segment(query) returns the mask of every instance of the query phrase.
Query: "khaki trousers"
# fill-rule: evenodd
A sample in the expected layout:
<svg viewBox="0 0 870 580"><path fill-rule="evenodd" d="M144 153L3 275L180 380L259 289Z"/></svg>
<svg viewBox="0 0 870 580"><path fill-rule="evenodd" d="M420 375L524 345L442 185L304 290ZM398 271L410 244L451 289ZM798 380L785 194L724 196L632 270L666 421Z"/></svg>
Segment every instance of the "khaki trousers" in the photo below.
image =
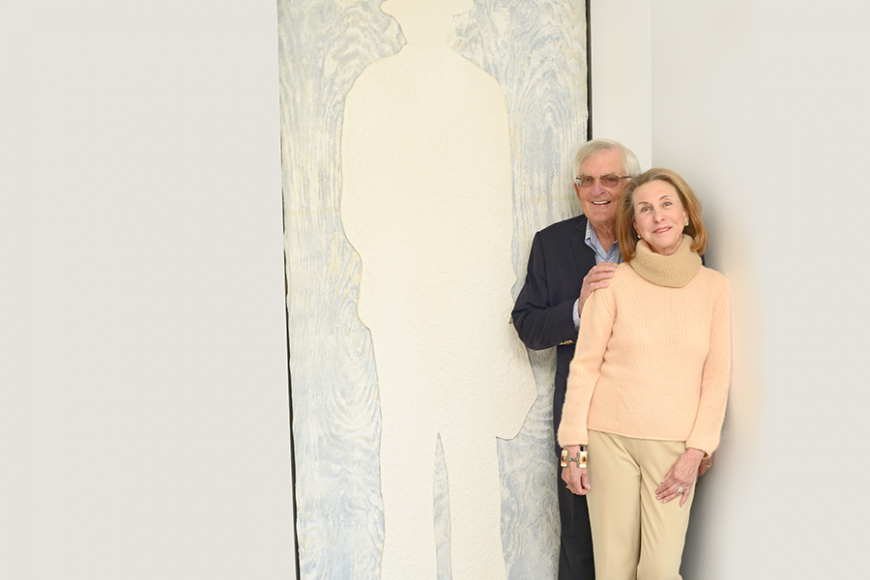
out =
<svg viewBox="0 0 870 580"><path fill-rule="evenodd" d="M664 504L655 498L655 490L678 457L685 451L685 442L644 440L589 430L588 465L591 488L588 497L596 574L597 580L682 580L679 571L692 502L694 498L694 485L685 506L679 507L679 498Z"/></svg>

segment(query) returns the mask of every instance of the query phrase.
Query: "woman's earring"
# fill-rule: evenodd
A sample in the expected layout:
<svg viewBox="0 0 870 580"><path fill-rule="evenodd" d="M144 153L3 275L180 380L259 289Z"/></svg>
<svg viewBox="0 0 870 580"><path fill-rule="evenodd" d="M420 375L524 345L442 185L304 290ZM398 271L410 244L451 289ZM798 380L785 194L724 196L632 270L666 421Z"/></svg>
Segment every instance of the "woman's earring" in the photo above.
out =
<svg viewBox="0 0 870 580"><path fill-rule="evenodd" d="M688 220L685 225L685 227L688 227L690 222Z"/></svg>

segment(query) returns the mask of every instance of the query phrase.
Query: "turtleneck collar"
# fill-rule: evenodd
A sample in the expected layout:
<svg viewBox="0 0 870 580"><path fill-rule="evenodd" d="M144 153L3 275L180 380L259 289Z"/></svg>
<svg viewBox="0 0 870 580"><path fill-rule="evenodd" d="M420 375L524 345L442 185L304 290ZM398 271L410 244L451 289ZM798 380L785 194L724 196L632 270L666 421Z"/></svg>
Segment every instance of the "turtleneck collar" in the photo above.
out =
<svg viewBox="0 0 870 580"><path fill-rule="evenodd" d="M692 237L683 233L683 240L680 246L674 254L667 256L654 253L644 240L638 240L636 255L629 264L637 274L654 284L661 286L678 288L683 287L695 276L702 266L701 258L697 253L691 250Z"/></svg>

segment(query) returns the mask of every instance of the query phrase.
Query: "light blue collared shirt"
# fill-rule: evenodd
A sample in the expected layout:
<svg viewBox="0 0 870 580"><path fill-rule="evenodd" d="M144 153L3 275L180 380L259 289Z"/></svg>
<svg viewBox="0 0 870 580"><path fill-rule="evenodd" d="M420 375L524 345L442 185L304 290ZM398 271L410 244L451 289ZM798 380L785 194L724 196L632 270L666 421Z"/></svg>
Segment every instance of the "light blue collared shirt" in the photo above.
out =
<svg viewBox="0 0 870 580"><path fill-rule="evenodd" d="M608 251L605 251L589 221L587 219L585 242L588 247L593 250L595 257L596 265L602 262L611 262L617 264L623 263L620 249L616 241L612 244ZM574 302L573 317L575 328L579 330L580 322L580 317L578 311L579 298Z"/></svg>

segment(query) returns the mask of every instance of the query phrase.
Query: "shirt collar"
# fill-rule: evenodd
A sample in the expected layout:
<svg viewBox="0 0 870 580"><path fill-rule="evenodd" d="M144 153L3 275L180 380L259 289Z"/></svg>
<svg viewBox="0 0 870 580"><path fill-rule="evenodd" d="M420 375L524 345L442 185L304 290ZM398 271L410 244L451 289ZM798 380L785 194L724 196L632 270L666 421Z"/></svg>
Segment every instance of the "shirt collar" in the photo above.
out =
<svg viewBox="0 0 870 580"><path fill-rule="evenodd" d="M596 264L606 261L616 263L622 263L622 258L618 242L614 242L608 251L604 249L588 219L586 223L585 244L595 253L596 260Z"/></svg>

